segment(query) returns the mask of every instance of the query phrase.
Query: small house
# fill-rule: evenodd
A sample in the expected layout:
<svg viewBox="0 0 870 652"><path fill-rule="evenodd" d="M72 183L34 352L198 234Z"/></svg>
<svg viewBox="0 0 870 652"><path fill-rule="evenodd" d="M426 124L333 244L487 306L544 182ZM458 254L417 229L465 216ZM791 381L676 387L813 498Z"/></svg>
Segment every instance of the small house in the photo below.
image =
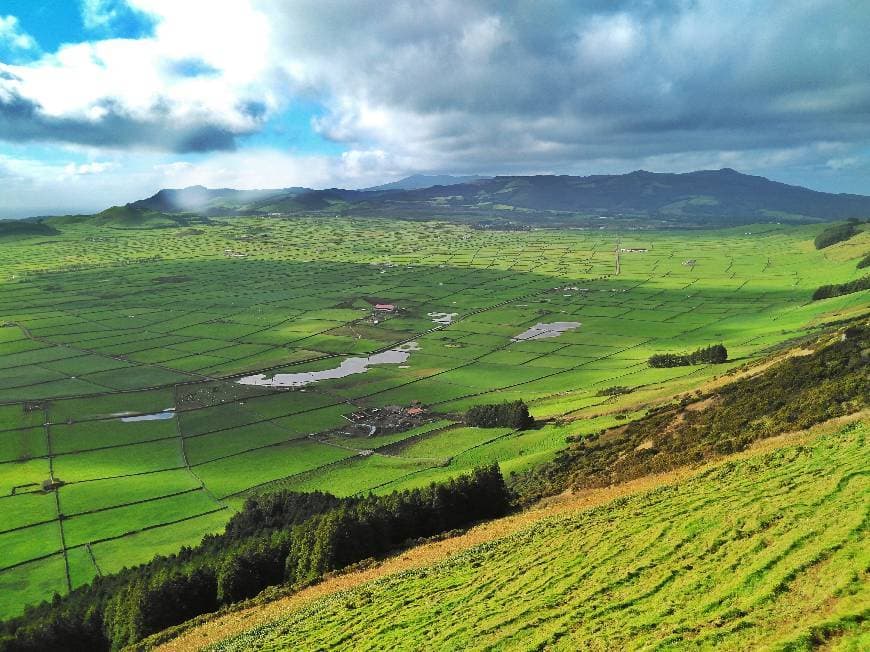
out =
<svg viewBox="0 0 870 652"><path fill-rule="evenodd" d="M394 313L397 309L395 305L391 304L384 303L382 304L380 303L375 305L374 309L378 312L389 313Z"/></svg>

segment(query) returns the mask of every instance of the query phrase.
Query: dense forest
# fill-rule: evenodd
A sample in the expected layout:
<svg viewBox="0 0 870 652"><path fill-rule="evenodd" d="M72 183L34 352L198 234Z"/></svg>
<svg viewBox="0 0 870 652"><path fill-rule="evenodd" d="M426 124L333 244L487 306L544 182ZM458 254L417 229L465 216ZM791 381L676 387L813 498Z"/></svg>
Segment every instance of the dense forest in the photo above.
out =
<svg viewBox="0 0 870 652"><path fill-rule="evenodd" d="M269 586L283 584L299 587L315 582L328 572L389 552L417 539L460 528L480 520L502 516L510 507L509 493L497 466L475 469L471 474L425 488L383 495L340 499L325 493L299 494L284 491L249 499L241 512L232 518L222 535L207 537L195 548L183 548L177 555L155 558L152 562L116 574L96 578L92 584L28 609L22 616L0 624L0 651L79 650L83 651L114 650L136 642L153 633L234 602L252 597Z"/></svg>
<svg viewBox="0 0 870 652"><path fill-rule="evenodd" d="M604 486L686 465L696 464L715 456L744 450L754 441L789 431L803 429L831 418L851 413L867 407L870 396L870 358L865 354L870 346L870 327L864 323L846 329L839 338L825 343L812 355L789 358L758 375L734 381L706 397L685 398L678 404L653 410L643 419L578 440L549 463L527 473L511 477L510 484L524 504L573 488Z"/></svg>
<svg viewBox="0 0 870 652"><path fill-rule="evenodd" d="M702 364L718 364L727 361L728 355L726 347L721 344L717 344L706 347L700 348L689 354L676 354L672 353L656 354L649 358L648 363L650 367L660 368L664 368Z"/></svg>

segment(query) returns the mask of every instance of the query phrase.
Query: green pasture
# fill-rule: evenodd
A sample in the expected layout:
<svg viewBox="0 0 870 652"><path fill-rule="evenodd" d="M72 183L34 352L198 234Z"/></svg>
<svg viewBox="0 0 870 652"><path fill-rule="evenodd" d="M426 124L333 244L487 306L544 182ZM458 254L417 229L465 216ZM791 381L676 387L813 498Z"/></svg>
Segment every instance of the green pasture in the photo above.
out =
<svg viewBox="0 0 870 652"><path fill-rule="evenodd" d="M522 470L551 457L569 437L592 433L706 382L826 323L867 312L868 292L811 302L816 286L859 278L855 265L868 249L864 235L817 252L811 242L821 227L759 226L717 231L534 230L529 232L478 231L454 224L369 220L260 219L219 217L192 236L177 228L115 230L83 221L62 225L59 236L8 239L0 249L0 531L17 566L0 571L0 617L22 612L23 606L159 552L170 553L221 527L248 493L278 486L346 495L411 487L450 477L482 463L499 462L506 472ZM238 384L241 377L332 370L350 357L365 357L414 341L417 347L403 363L372 365L362 372L293 389ZM419 402L429 410L432 423L411 431L358 437L341 434L355 411ZM460 414L474 404L525 399L537 418L557 420L521 433L463 428ZM716 367L650 369L645 362L654 352L685 352L720 341L728 347L732 361ZM580 327L553 338L517 341L513 338L537 323L580 322ZM649 251L621 255L619 275L614 262L617 242ZM395 303L398 313L374 315L373 303ZM630 394L609 397L600 392L616 385L632 388ZM429 313L456 313L450 325L436 324ZM123 420L161 413L172 407L174 416L161 420ZM43 492L41 483L54 479L56 492Z"/></svg>

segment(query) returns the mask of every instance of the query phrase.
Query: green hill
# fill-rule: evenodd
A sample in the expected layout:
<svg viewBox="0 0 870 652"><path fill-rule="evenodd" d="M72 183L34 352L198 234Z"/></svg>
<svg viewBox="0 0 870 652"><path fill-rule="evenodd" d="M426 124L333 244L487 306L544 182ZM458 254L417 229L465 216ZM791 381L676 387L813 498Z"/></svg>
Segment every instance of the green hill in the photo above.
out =
<svg viewBox="0 0 870 652"><path fill-rule="evenodd" d="M395 575L320 600L211 648L220 651L312 649L542 649L565 650L590 649L813 649L826 642L837 642L841 649L867 649L870 594L866 576L870 555L867 547L869 474L866 424L857 423L813 442L718 465L683 484L665 487L565 517L548 518L517 534L471 549L434 566Z"/></svg>
<svg viewBox="0 0 870 652"><path fill-rule="evenodd" d="M0 237L23 236L56 235L60 233L57 229L41 221L29 220L0 220Z"/></svg>
<svg viewBox="0 0 870 652"><path fill-rule="evenodd" d="M187 224L188 220L184 216L176 215L170 215L156 211L140 208L128 204L123 206L114 206L99 213L94 216L94 221L96 225L130 229L145 229L174 227Z"/></svg>

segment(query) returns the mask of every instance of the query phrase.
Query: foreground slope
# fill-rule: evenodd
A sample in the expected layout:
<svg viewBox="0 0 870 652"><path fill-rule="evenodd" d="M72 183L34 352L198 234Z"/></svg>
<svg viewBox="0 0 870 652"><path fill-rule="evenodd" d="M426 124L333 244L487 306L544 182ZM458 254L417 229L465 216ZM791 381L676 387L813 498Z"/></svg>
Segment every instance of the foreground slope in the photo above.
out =
<svg viewBox="0 0 870 652"><path fill-rule="evenodd" d="M217 645L217 650L352 649L617 649L693 647L725 649L804 649L829 641L856 650L868 642L867 618L870 608L867 570L870 554L866 546L870 466L865 419L808 442L715 465L690 480L568 515L544 519L527 529L468 550L432 566L400 573L320 599Z"/></svg>

